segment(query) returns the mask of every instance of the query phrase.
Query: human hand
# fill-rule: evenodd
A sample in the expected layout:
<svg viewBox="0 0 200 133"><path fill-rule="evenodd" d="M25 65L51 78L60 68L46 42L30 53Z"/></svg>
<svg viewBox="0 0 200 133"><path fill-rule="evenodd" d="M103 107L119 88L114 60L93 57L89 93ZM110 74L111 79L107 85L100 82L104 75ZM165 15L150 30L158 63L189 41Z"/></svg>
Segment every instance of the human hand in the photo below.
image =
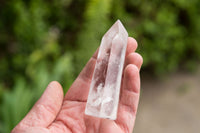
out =
<svg viewBox="0 0 200 133"><path fill-rule="evenodd" d="M35 104L28 114L25 117L12 131L12 133L98 133L131 133L133 129L138 105L140 89L140 78L139 71L143 61L142 57L138 54L135 51L137 47L137 43L134 39L129 37L128 42L125 61L125 66L123 72L122 82L117 118L115 121L107 119L98 118L90 116L85 115L84 113L89 90L90 84L96 61L98 50L88 62L82 71L72 85L64 97L63 90L61 86L58 82L54 81L50 83L41 97Z"/></svg>

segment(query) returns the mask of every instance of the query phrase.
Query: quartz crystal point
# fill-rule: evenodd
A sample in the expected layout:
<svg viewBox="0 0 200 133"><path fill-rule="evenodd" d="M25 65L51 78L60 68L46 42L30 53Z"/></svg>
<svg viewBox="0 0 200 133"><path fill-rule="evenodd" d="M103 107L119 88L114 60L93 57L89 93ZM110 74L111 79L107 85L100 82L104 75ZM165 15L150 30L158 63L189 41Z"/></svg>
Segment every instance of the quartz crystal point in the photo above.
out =
<svg viewBox="0 0 200 133"><path fill-rule="evenodd" d="M128 34L126 30L120 21L118 19L102 38L101 43L99 50L95 67L91 83L90 88L89 94L86 106L85 113L87 115L115 120L117 116L117 111L118 107L119 97L121 82L123 67L124 63L127 44Z"/></svg>

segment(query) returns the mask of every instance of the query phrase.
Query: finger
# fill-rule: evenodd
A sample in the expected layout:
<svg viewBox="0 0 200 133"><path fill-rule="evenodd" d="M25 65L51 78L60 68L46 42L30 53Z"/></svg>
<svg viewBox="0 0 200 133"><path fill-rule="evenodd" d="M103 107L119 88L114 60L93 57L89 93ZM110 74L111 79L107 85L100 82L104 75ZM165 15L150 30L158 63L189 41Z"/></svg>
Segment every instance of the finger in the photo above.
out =
<svg viewBox="0 0 200 133"><path fill-rule="evenodd" d="M141 55L137 53L131 53L126 57L125 66L127 66L129 64L133 64L137 66L138 68L139 69L140 69L143 62L143 59Z"/></svg>
<svg viewBox="0 0 200 133"><path fill-rule="evenodd" d="M129 64L125 69L125 75L123 80L124 80L123 82L121 95L120 99L120 103L124 105L125 105L130 108L130 111L133 111L134 115L136 113L137 109L138 102L139 98L140 88L140 79L139 70L135 65L131 64Z"/></svg>
<svg viewBox="0 0 200 133"><path fill-rule="evenodd" d="M118 116L116 122L118 124L123 128L123 130L131 132L132 131L135 120L136 113L137 111L139 98L140 88L140 81L139 70L137 66L132 64L130 64L125 68L124 73L125 73L124 76L122 88L121 92L119 105Z"/></svg>
<svg viewBox="0 0 200 133"><path fill-rule="evenodd" d="M92 79L92 76L95 64L96 64L97 55L98 55L99 48L98 48L93 55L86 65L81 72L78 77L78 78L82 79L87 82L87 81Z"/></svg>
<svg viewBox="0 0 200 133"><path fill-rule="evenodd" d="M135 52L135 50L136 50L138 45L137 42L134 38L130 37L128 37L127 47L126 52L126 56L127 56L131 53Z"/></svg>
<svg viewBox="0 0 200 133"><path fill-rule="evenodd" d="M28 114L25 117L15 128L14 130L20 130L25 129L31 127L46 127L51 123L53 122L57 115L60 110L62 104L63 98L63 90L61 86L58 82L54 81L50 83L41 97L35 104Z"/></svg>
<svg viewBox="0 0 200 133"><path fill-rule="evenodd" d="M97 55L98 53L98 49L97 49L93 56L90 59L79 75L70 88L66 94L65 99L66 100L77 101L81 101L85 102L87 99L90 85L92 77L96 62Z"/></svg>

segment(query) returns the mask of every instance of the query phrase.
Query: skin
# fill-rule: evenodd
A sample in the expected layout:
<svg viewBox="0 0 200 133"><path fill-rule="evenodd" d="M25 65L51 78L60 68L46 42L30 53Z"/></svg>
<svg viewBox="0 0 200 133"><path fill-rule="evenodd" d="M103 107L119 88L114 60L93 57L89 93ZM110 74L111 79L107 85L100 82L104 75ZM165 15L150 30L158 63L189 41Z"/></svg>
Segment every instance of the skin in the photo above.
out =
<svg viewBox="0 0 200 133"><path fill-rule="evenodd" d="M90 85L96 61L98 49L88 62L72 85L68 91L64 97L62 86L58 82L54 81L50 83L41 97L35 104L30 111L20 123L13 129L11 133L132 133L136 116L138 106L140 90L140 78L139 71L143 61L142 57L134 51L137 49L137 41L129 36L125 60L125 66L123 72L121 90L120 95L120 99L118 109L117 119L113 121L114 120L103 119L85 115L84 112L89 90Z"/></svg>

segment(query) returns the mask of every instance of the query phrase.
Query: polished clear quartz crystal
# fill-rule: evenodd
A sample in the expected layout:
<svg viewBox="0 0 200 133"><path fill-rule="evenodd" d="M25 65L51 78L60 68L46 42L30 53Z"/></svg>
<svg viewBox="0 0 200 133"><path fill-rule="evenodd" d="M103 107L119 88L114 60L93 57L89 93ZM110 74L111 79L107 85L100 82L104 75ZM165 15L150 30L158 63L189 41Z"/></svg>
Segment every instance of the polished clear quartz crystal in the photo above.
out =
<svg viewBox="0 0 200 133"><path fill-rule="evenodd" d="M121 82L123 67L124 63L127 44L128 34L126 30L120 21L118 19L102 38L101 43L99 50L95 67L92 80L91 82L89 94L86 106L85 113L87 115L115 120L117 116L117 111L118 107L119 97Z"/></svg>

